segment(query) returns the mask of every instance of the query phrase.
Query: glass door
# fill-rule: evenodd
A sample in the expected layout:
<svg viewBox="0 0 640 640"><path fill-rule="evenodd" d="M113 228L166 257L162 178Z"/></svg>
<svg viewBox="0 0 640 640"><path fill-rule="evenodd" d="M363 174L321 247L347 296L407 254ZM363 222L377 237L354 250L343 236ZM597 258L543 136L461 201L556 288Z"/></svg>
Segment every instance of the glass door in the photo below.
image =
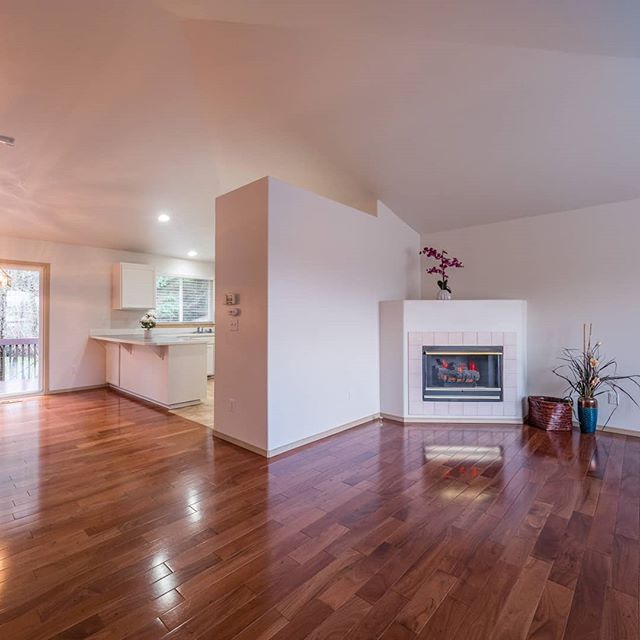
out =
<svg viewBox="0 0 640 640"><path fill-rule="evenodd" d="M27 265L0 261L0 397L37 394L44 391L43 371L44 346L44 302L43 291L45 265Z"/></svg>

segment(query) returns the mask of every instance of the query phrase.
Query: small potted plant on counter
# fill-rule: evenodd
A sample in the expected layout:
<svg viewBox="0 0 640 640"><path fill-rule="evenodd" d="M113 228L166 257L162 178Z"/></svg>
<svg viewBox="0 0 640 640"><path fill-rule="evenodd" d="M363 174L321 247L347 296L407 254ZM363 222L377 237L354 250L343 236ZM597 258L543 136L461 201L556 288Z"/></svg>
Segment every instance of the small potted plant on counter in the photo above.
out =
<svg viewBox="0 0 640 640"><path fill-rule="evenodd" d="M437 282L439 289L437 299L442 300L450 300L452 296L452 292L449 286L449 277L446 269L455 268L461 268L464 266L459 259L449 256L446 250L439 251L432 247L425 247L419 253L424 256L436 260L439 264L426 269L426 274L438 274L439 278Z"/></svg>
<svg viewBox="0 0 640 640"><path fill-rule="evenodd" d="M149 310L140 320L140 325L144 330L144 339L151 339L151 330L156 326L157 322L155 312L154 310Z"/></svg>
<svg viewBox="0 0 640 640"><path fill-rule="evenodd" d="M592 347L592 324L584 324L583 331L583 349L563 349L560 359L565 363L553 369L553 373L568 383L567 392L578 396L578 419L581 432L587 434L594 434L597 428L598 408L598 396L607 393L622 394L630 399L636 406L640 407L633 394L640 389L640 374L622 375L617 374L617 363L615 359L610 359L603 362L600 352L601 342L597 342ZM617 406L617 402L606 421L603 428L607 426ZM625 384L634 386L625 388Z"/></svg>

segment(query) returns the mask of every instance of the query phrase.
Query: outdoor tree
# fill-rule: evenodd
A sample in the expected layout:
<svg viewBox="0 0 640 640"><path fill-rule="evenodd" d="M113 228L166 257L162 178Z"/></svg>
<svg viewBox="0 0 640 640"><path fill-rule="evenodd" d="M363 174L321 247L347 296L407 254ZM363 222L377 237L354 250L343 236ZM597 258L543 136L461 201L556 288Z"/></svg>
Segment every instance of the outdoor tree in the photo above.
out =
<svg viewBox="0 0 640 640"><path fill-rule="evenodd" d="M8 270L8 272L12 279L12 287L0 289L0 338L20 338L37 337L39 333L40 300L39 291L39 275L37 271L22 269Z"/></svg>
<svg viewBox="0 0 640 640"><path fill-rule="evenodd" d="M16 345L11 343L11 339L28 338L38 338L39 334L40 311L39 272L25 269L6 269L12 281L12 287L0 287L0 380L10 379L18 375L29 377L36 374L38 366L37 344L33 346L28 345L26 352L24 346Z"/></svg>

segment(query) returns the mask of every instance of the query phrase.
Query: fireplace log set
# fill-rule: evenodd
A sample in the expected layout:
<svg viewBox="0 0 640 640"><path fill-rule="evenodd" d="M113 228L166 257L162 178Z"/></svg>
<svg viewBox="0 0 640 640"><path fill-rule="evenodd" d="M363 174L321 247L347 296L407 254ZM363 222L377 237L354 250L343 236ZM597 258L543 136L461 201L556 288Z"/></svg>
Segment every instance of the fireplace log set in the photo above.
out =
<svg viewBox="0 0 640 640"><path fill-rule="evenodd" d="M444 359L437 358L434 370L437 380L441 382L445 385L453 384L458 385L462 384L464 385L475 386L480 378L480 373L472 360L468 364L457 362L450 362Z"/></svg>
<svg viewBox="0 0 640 640"><path fill-rule="evenodd" d="M456 345L440 345L422 346L422 356L423 401L455 401L502 402L503 397L502 386L502 365L503 347L499 345L474 345L470 346Z"/></svg>

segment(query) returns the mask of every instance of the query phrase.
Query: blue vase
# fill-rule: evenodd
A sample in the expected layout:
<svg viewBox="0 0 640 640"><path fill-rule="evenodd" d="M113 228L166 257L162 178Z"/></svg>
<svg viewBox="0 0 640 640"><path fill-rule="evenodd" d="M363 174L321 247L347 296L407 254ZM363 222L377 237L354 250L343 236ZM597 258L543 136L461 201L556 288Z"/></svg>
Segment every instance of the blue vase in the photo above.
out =
<svg viewBox="0 0 640 640"><path fill-rule="evenodd" d="M596 433L598 412L598 401L594 398L578 398L578 417L581 433L586 434L592 434Z"/></svg>

